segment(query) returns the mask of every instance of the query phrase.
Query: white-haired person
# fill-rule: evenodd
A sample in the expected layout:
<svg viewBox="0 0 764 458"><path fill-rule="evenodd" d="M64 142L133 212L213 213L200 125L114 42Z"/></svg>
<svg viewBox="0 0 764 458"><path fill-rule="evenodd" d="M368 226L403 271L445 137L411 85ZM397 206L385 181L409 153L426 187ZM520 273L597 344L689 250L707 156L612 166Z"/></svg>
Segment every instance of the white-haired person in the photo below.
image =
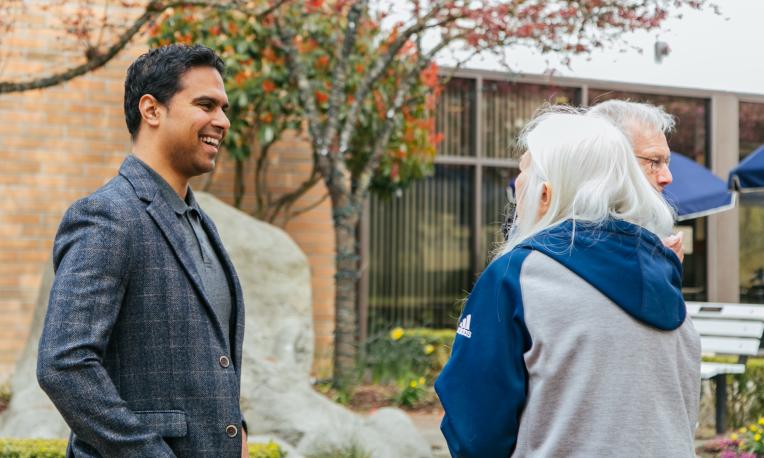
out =
<svg viewBox="0 0 764 458"><path fill-rule="evenodd" d="M635 155L645 175L652 186L661 193L674 180L669 167L671 154L666 137L675 127L675 118L660 107L649 104L614 99L602 102L590 108L588 112L590 115L604 117L614 124L624 133L631 143ZM684 258L684 253L682 247L682 232L676 234L672 234L663 239L663 243L675 252L682 262Z"/></svg>
<svg viewBox="0 0 764 458"><path fill-rule="evenodd" d="M573 111L551 111L539 115L525 130L520 140L525 147L516 184L517 212L506 243L479 278L463 308L450 359L434 385L446 413L440 425L453 457L603 457L608 456L694 458L693 440L698 411L700 382L700 339L687 315L681 291L681 262L660 240L671 232L674 217L670 208L642 173L626 137L610 121Z"/></svg>

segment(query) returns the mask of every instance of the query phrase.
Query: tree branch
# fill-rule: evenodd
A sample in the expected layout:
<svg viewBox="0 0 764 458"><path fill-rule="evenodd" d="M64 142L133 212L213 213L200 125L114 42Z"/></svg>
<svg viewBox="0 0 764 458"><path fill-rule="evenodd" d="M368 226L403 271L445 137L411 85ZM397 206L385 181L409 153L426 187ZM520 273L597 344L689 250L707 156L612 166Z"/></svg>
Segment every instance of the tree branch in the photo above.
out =
<svg viewBox="0 0 764 458"><path fill-rule="evenodd" d="M266 185L266 172L268 164L267 159L270 148L281 135L283 129L279 131L279 135L274 135L273 140L264 145L260 145L260 153L256 161L254 174L255 186L255 200L256 198L254 213L256 217L263 219L267 213L267 209L270 203L270 199Z"/></svg>
<svg viewBox="0 0 764 458"><path fill-rule="evenodd" d="M257 17L261 17L269 14L279 6L290 0L280 0L270 7L262 11L255 11L242 7L240 1L225 3L197 0L169 2L165 3L160 0L152 0L147 5L142 15L126 30L120 36L116 43L103 53L89 52L87 62L83 64L70 69L47 77L37 78L28 81L16 82L0 82L0 94L47 88L72 79L102 67L117 55L141 29L144 25L155 18L166 9L182 6L196 6L211 7L222 10L228 10L237 9Z"/></svg>
<svg viewBox="0 0 764 458"><path fill-rule="evenodd" d="M365 9L366 9L368 0L360 0L353 4L348 14L344 42L340 52L339 59L334 67L332 75L332 90L330 95L329 106L327 113L327 125L321 143L320 155L328 155L332 140L336 134L340 118L339 113L345 87L347 72L346 66L355 45L358 33L359 22Z"/></svg>
<svg viewBox="0 0 764 458"><path fill-rule="evenodd" d="M284 221L285 224L290 220L295 217L312 210L317 207L321 204L329 197L329 193L327 191L321 198L315 202L307 206L295 211L289 211L288 215Z"/></svg>
<svg viewBox="0 0 764 458"><path fill-rule="evenodd" d="M427 55L420 56L413 68L409 72L402 80L394 98L392 106L387 110L385 123L380 134L375 142L370 156L368 161L364 166L358 176L356 187L353 192L353 203L360 204L366 196L371 179L374 172L378 166L391 135L396 122L397 115L400 109L406 101L406 96L412 84L424 69L432 60L437 53L458 37L455 36L450 39L445 39L431 50Z"/></svg>
<svg viewBox="0 0 764 458"><path fill-rule="evenodd" d="M288 26L277 20L276 25L278 33L282 41L280 45L287 54L287 64L292 74L296 79L301 101L305 110L308 123L308 129L311 136L311 141L314 153L318 153L321 147L319 127L321 123L321 116L311 90L311 84L307 77L307 72L304 66L300 60L299 54L294 45L295 32ZM331 165L328 160L324 160L319 163L319 167L323 175L327 177L331 175Z"/></svg>
<svg viewBox="0 0 764 458"><path fill-rule="evenodd" d="M381 59L376 60L375 65L364 80L359 86L354 96L354 102L351 106L346 119L344 128L340 136L338 152L340 156L344 154L349 147L351 139L360 110L363 101L371 90L373 86L390 66L401 49L408 40L416 34L420 34L425 31L432 28L443 26L458 19L456 16L448 16L444 19L432 24L427 24L428 20L434 17L440 5L433 5L428 14L423 16L398 36L396 40L390 46L386 55Z"/></svg>
<svg viewBox="0 0 764 458"><path fill-rule="evenodd" d="M279 214L283 214L285 217L284 223L291 218L289 210L294 203L320 181L321 176L315 165L310 177L301 183L301 185L295 190L279 197L276 202L271 208L270 214L268 218L268 222L274 222Z"/></svg>
<svg viewBox="0 0 764 458"><path fill-rule="evenodd" d="M23 82L0 82L0 94L46 88L72 79L99 68L103 66L118 54L139 31L141 27L163 11L152 8L159 2L151 2L147 7L145 12L120 36L119 40L104 53L96 55L84 64L78 66L63 72L47 77L39 78Z"/></svg>

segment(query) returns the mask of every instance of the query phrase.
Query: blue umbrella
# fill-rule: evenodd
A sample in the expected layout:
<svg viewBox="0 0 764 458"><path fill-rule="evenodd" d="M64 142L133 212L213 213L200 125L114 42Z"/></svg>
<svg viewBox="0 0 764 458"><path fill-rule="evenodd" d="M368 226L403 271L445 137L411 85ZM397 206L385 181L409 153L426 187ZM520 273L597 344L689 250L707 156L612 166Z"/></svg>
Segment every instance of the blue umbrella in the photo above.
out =
<svg viewBox="0 0 764 458"><path fill-rule="evenodd" d="M761 145L736 166L730 173L728 181L729 188L739 192L743 201L757 203L764 202L764 145Z"/></svg>
<svg viewBox="0 0 764 458"><path fill-rule="evenodd" d="M676 209L679 221L705 216L733 208L735 204L735 194L729 191L723 180L719 178L703 166L681 154L672 152L669 168L673 176L673 182L664 189L664 196Z"/></svg>

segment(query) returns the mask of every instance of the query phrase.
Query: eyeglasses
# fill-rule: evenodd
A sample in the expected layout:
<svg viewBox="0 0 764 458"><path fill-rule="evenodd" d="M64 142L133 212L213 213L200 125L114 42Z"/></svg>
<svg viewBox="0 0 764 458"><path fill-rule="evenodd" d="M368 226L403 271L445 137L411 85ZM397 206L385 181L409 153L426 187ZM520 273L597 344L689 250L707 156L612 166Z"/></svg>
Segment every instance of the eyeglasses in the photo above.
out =
<svg viewBox="0 0 764 458"><path fill-rule="evenodd" d="M668 169L670 162L670 157L663 159L659 159L646 157L635 155L636 158L649 162L651 172L657 172L661 170L664 164Z"/></svg>

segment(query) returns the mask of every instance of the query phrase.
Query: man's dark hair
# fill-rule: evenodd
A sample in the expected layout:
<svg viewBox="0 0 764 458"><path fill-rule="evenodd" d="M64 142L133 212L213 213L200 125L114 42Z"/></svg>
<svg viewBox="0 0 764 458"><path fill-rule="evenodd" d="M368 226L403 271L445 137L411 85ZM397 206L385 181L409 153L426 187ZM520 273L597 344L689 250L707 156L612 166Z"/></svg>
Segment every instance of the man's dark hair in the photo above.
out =
<svg viewBox="0 0 764 458"><path fill-rule="evenodd" d="M223 77L225 69L223 60L210 48L200 45L190 45L171 44L163 47L153 49L142 55L132 63L128 69L125 81L124 104L125 120L132 139L135 139L140 128L141 116L139 109L139 100L144 94L149 94L156 98L160 104L166 105L173 96L181 90L180 79L189 68L204 66L214 67Z"/></svg>

